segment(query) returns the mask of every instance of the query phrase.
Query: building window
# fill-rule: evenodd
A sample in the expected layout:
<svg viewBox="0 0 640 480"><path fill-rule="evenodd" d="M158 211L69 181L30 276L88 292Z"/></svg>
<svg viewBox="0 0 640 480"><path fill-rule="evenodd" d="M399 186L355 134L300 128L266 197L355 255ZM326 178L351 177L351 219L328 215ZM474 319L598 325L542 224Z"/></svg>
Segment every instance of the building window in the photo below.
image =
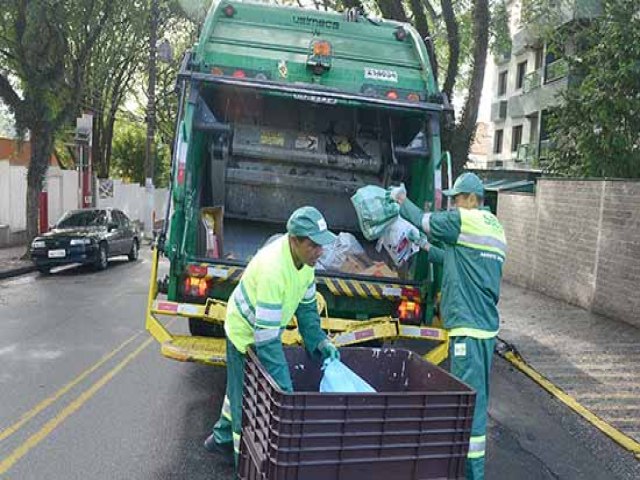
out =
<svg viewBox="0 0 640 480"><path fill-rule="evenodd" d="M523 61L525 62L518 63L517 67L516 88L517 89L521 89L523 86L527 68L527 61Z"/></svg>
<svg viewBox="0 0 640 480"><path fill-rule="evenodd" d="M498 91L498 96L501 96L506 94L507 88L507 81L508 71L504 71L499 74Z"/></svg>
<svg viewBox="0 0 640 480"><path fill-rule="evenodd" d="M522 140L523 127L524 126L521 125L513 127L512 134L512 149L511 147L512 152L516 152L521 144Z"/></svg>
<svg viewBox="0 0 640 480"><path fill-rule="evenodd" d="M493 150L495 154L499 154L502 152L503 138L503 131L504 130L500 129L495 131L494 144L494 148Z"/></svg>

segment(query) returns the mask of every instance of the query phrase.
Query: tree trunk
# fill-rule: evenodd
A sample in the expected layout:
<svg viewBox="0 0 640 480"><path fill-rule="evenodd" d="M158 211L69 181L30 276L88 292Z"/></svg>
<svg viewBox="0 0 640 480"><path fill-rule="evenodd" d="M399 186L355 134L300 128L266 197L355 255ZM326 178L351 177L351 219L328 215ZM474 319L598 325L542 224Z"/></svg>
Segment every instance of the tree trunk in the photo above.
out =
<svg viewBox="0 0 640 480"><path fill-rule="evenodd" d="M391 19L402 22L408 22L405 10L404 10L402 2L395 0L377 0L377 4L384 18Z"/></svg>
<svg viewBox="0 0 640 480"><path fill-rule="evenodd" d="M31 150L30 163L27 175L27 203L26 208L27 246L38 235L39 230L40 194L42 190L44 179L49 166L49 160L53 149L54 139L53 131L47 125L40 128L31 130Z"/></svg>
<svg viewBox="0 0 640 480"><path fill-rule="evenodd" d="M449 56L446 76L442 90L447 96L450 103L453 99L453 89L457 78L459 67L460 44L458 24L452 4L450 0L441 0L442 12L446 27L449 50Z"/></svg>
<svg viewBox="0 0 640 480"><path fill-rule="evenodd" d="M429 26L424 10L424 3L420 0L411 0L409 2L413 16L413 24L420 35L424 43L428 53L432 71L436 85L438 85L438 64L434 49L433 39L431 37Z"/></svg>
<svg viewBox="0 0 640 480"><path fill-rule="evenodd" d="M476 131L476 124L483 84L488 46L490 15L488 5L488 0L474 0L473 23L473 36L475 40L472 63L473 68L471 78L468 95L465 103L460 121L454 131L453 136L445 135L445 143L452 155L452 164L454 176L460 175L468 160L468 153Z"/></svg>

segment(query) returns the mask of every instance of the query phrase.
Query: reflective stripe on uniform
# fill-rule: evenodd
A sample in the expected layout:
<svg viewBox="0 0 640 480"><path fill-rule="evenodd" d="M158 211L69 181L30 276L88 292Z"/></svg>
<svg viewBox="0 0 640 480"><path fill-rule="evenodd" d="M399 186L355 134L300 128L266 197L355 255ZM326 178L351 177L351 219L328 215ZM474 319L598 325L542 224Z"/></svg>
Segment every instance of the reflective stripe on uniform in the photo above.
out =
<svg viewBox="0 0 640 480"><path fill-rule="evenodd" d="M467 457L470 458L480 458L485 456L486 442L486 436L471 436L470 438L469 449Z"/></svg>
<svg viewBox="0 0 640 480"><path fill-rule="evenodd" d="M492 236L476 235L461 233L458 238L458 244L459 244L473 248L479 248L485 250L490 250L504 255L506 250L506 243Z"/></svg>
<svg viewBox="0 0 640 480"><path fill-rule="evenodd" d="M234 291L233 297L237 308L240 313L245 320L253 326L256 322L255 317L255 313L249 301L247 296L242 282L241 281Z"/></svg>
<svg viewBox="0 0 640 480"><path fill-rule="evenodd" d="M264 328L280 327L281 322L282 318L282 309L280 305L271 305L267 306L265 305L259 304L256 308L256 326Z"/></svg>
<svg viewBox="0 0 640 480"><path fill-rule="evenodd" d="M233 444L234 452L237 454L241 453L240 452L240 446L241 434L240 434L233 432L232 437L233 435Z"/></svg>
<svg viewBox="0 0 640 480"><path fill-rule="evenodd" d="M425 213L422 218L421 225L424 232L428 234L430 233L430 221L431 213Z"/></svg>
<svg viewBox="0 0 640 480"><path fill-rule="evenodd" d="M260 345L266 343L275 339L279 338L281 331L279 328L274 328L260 329L260 328L255 330L254 335L254 341L256 345Z"/></svg>
<svg viewBox="0 0 640 480"><path fill-rule="evenodd" d="M223 402L221 414L222 416L223 417L230 421L232 420L231 412L231 408L229 398L225 395Z"/></svg>
<svg viewBox="0 0 640 480"><path fill-rule="evenodd" d="M471 328L462 327L458 328L454 328L448 331L448 337L469 337L479 339L490 339L496 337L500 331L488 331L479 329Z"/></svg>
<svg viewBox="0 0 640 480"><path fill-rule="evenodd" d="M457 244L475 249L494 252L504 256L506 252L506 240L503 228L496 217L492 214L483 210L475 209L467 209L459 208L461 224Z"/></svg>

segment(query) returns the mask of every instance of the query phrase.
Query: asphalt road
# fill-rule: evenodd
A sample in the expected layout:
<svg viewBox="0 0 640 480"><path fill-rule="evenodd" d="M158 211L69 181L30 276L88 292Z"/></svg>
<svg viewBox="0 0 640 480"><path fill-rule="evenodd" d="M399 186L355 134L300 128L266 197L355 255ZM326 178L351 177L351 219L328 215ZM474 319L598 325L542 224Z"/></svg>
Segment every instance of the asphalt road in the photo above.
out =
<svg viewBox="0 0 640 480"><path fill-rule="evenodd" d="M162 358L156 345L143 330L144 308L151 255L145 250L137 263L114 260L104 273L81 269L44 277L32 274L0 282L0 479L231 479L232 471L200 446L219 413L225 375L222 369L175 362ZM638 462L497 357L494 365L487 470L487 479L570 479L603 480L640 478ZM177 331L185 328L178 320L172 328Z"/></svg>

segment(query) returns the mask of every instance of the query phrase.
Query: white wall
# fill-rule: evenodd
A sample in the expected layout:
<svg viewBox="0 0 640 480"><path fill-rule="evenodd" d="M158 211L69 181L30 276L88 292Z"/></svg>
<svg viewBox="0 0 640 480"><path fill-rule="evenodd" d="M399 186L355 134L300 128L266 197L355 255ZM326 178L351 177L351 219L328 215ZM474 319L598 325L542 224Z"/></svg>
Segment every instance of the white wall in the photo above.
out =
<svg viewBox="0 0 640 480"><path fill-rule="evenodd" d="M26 229L26 211L27 169L22 166L10 165L9 160L2 160L0 164L0 225L9 225L11 232L19 232ZM78 179L77 172L73 170L63 170L57 167L50 167L47 172L46 185L48 196L48 203L49 223L54 224L66 211L78 208ZM98 196L96 206L101 207L114 207L123 210L131 219L144 222L146 210L146 194L145 189L137 184L127 184L119 180L114 180L114 194L112 198L102 199ZM157 220L163 218L168 194L167 189L155 189L153 206Z"/></svg>
<svg viewBox="0 0 640 480"><path fill-rule="evenodd" d="M113 198L98 198L97 202L97 206L102 207L112 207L117 208L123 211L133 220L137 220L144 223L146 211L146 192L145 188L137 184L129 184L125 183L120 180L115 179L113 182ZM155 189L153 207L155 211L155 217L159 219L164 217L164 211L168 194L168 189Z"/></svg>

